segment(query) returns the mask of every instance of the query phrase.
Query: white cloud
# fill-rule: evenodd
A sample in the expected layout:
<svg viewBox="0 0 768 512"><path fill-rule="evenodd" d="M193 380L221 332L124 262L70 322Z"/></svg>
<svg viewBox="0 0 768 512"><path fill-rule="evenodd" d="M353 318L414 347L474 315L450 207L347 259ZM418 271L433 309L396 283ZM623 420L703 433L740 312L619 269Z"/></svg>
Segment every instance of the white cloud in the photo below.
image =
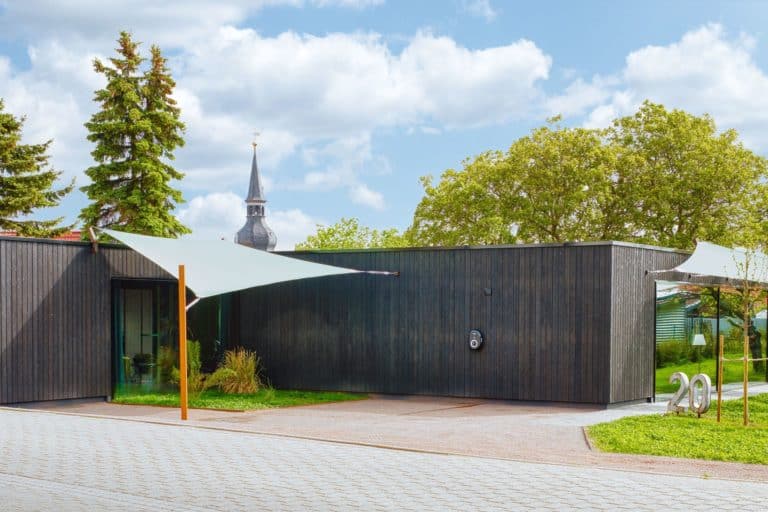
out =
<svg viewBox="0 0 768 512"><path fill-rule="evenodd" d="M309 146L302 151L304 163L311 167L324 167L320 170L316 170L308 173L304 176L303 183L304 188L314 189L319 188L329 189L357 184L358 176L375 160L372 151L370 133L364 133L356 136L342 137L325 144Z"/></svg>
<svg viewBox="0 0 768 512"><path fill-rule="evenodd" d="M487 22L491 22L498 16L498 12L493 8L489 0L464 0L462 3L463 10L473 16L484 18Z"/></svg>
<svg viewBox="0 0 768 512"><path fill-rule="evenodd" d="M85 185L83 170L92 164L84 124L97 107L91 98L103 79L92 70L92 58L112 56L119 29L130 28L146 53L150 43L159 43L168 57L177 86L176 95L187 127L185 147L177 150L175 166L187 175L182 185L185 191L219 193L231 190L245 190L248 180L252 132L261 131L259 160L265 185L279 187L344 188L352 198L368 197L370 205L383 205L383 198L364 184L367 176L389 172L388 160L373 151L372 136L378 130L396 127L422 129L426 132L499 123L528 116L542 96L538 83L547 78L552 60L533 43L524 39L492 48L470 49L447 37L419 31L397 52L378 33L339 33L320 36L287 32L268 37L237 25L258 10L274 3L299 6L360 8L378 5L379 1L353 0L318 1L280 0L213 2L203 0L158 2L118 0L105 10L97 0L84 0L74 5L47 0L0 3L5 7L0 19L0 31L31 41L29 66L22 69L0 54L0 87L8 109L19 115L27 115L26 136L30 141L53 138L52 163ZM286 159L297 156L305 160L305 169L278 169Z"/></svg>
<svg viewBox="0 0 768 512"><path fill-rule="evenodd" d="M314 234L317 229L317 225L327 225L327 222L312 217L306 214L299 209L268 211L266 218L268 223L277 235L277 250L292 250L298 242L302 242L310 235Z"/></svg>
<svg viewBox="0 0 768 512"><path fill-rule="evenodd" d="M177 150L174 166L187 175L180 186L191 200L182 211L203 233L218 234L220 225L195 218L195 209L203 199L216 206L222 194L246 190L250 167L250 144L254 131L260 131L259 162L265 188L343 189L353 202L375 209L384 209L385 197L366 183L367 177L391 172L388 160L374 151L372 139L377 130L400 127L432 133L457 128L492 124L525 117L542 96L538 83L547 78L552 60L533 43L524 39L492 48L468 49L450 38L418 31L396 52L379 33L338 33L319 36L287 32L268 37L240 26L249 16L273 4L313 7L366 8L382 4L380 0L236 0L224 3L201 0L173 0L160 4L147 0L116 0L105 10L97 0L85 0L64 6L59 1L1 2L0 31L9 36L28 41L29 65L16 65L8 56L0 55L0 88L8 110L27 117L24 138L32 143L54 138L51 154L54 167L65 172L65 178L77 177L79 187L88 182L82 171L93 164L84 126L97 107L92 100L94 90L101 87L104 79L93 71L92 60L114 55L115 39L121 29L131 30L146 54L149 44L158 43L167 55L177 87L175 93L186 127L186 146ZM303 168L281 167L283 161L301 156ZM70 219L78 210L68 201ZM81 207L84 195L75 192Z"/></svg>
<svg viewBox="0 0 768 512"><path fill-rule="evenodd" d="M351 200L355 203L370 207L376 210L383 210L385 207L385 203L383 195L370 189L365 184L358 184L350 189L349 194Z"/></svg>
<svg viewBox="0 0 768 512"><path fill-rule="evenodd" d="M251 143L254 138L254 132L259 131L258 159L262 180L266 189L271 189L274 181L272 174L274 168L296 151L299 141L290 131L265 129L255 123L249 124L249 118L204 111L200 98L193 92L185 88L177 88L175 96L182 111L182 118L187 126L185 148L179 151L179 166L186 173L185 186L196 189L210 188L213 181L221 189L239 187L244 190L248 182L251 159Z"/></svg>
<svg viewBox="0 0 768 512"><path fill-rule="evenodd" d="M138 40L156 43L167 49L183 47L195 40L203 40L222 26L241 24L248 16L270 7L283 6L299 8L309 6L319 8L330 7L360 9L381 5L383 0L167 0L160 2L153 0L110 0L107 6L103 0L76 0L65 2L57 0L28 0L22 1L0 0L0 12L5 11L0 18L0 33L17 36L37 38L44 34L62 39L73 45L103 44L112 42L120 30L127 30L141 36Z"/></svg>
<svg viewBox="0 0 768 512"><path fill-rule="evenodd" d="M178 219L194 231L186 237L202 240L212 240L219 239L234 240L235 233L244 225L246 218L246 210L243 198L232 192L212 193L195 197L186 204L178 213ZM272 211L268 209L266 213L267 224L272 228L277 237L277 250L292 250L296 243L304 241L308 236L315 233L317 224L326 225L325 221L311 217L299 209L278 210Z"/></svg>
<svg viewBox="0 0 768 512"><path fill-rule="evenodd" d="M545 107L550 115L562 114L564 116L582 115L587 109L592 108L608 99L610 95L610 85L616 84L616 80L610 78L606 79L599 76L596 76L588 83L579 78L572 82L566 89L563 94L548 98L545 103Z"/></svg>
<svg viewBox="0 0 768 512"><path fill-rule="evenodd" d="M587 106L602 94L606 97L592 106L585 123L590 126L604 126L614 117L631 113L646 99L663 104L669 108L680 108L698 114L710 113L721 128L737 128L746 143L755 148L768 148L768 139L764 128L768 118L768 75L754 60L755 42L748 34L731 38L719 24L709 24L684 34L680 40L666 46L648 45L629 54L615 84L602 84L595 80L588 84L574 83L571 97L557 99L567 104L579 105L579 96L585 98L580 107ZM591 95L584 92L594 90Z"/></svg>
<svg viewBox="0 0 768 512"><path fill-rule="evenodd" d="M246 210L243 198L231 192L213 193L195 197L180 209L178 216L179 220L190 228L193 233L187 236L197 239L222 239L233 240L235 233L245 224Z"/></svg>
<svg viewBox="0 0 768 512"><path fill-rule="evenodd" d="M100 86L100 78L89 72L94 54L82 54L71 51L57 41L47 41L28 48L30 67L23 71L16 71L7 57L0 56L0 91L7 111L18 117L25 117L22 140L26 143L39 143L50 139L54 140L51 150L53 166L64 173L63 179L67 181L76 176L80 176L79 185L83 184L81 172L90 164L90 144L86 140L86 130L83 124L89 117L93 106L91 100L93 89Z"/></svg>
<svg viewBox="0 0 768 512"><path fill-rule="evenodd" d="M307 148L303 152L303 159L306 165L325 168L306 173L301 183L292 187L304 189L325 189L346 188L350 198L354 203L363 205L378 210L383 209L385 203L383 195L368 188L361 180L363 176L385 174L390 172L388 161L384 158L377 156L372 153L370 134L363 134L359 136L340 138L326 145Z"/></svg>
<svg viewBox="0 0 768 512"><path fill-rule="evenodd" d="M323 138L354 135L383 126L408 125L433 120L445 126L482 125L522 117L530 111L530 102L541 95L536 84L548 76L551 59L530 41L522 40L505 46L476 50L465 49L451 39L426 33L417 33L399 54L393 54L378 34L331 34L321 37L286 32L274 37L263 37L252 30L223 27L214 39L190 47L188 61L201 63L189 72L184 83L215 109L226 112L245 111L279 129L289 129L300 137Z"/></svg>
<svg viewBox="0 0 768 512"><path fill-rule="evenodd" d="M318 7L343 7L361 9L377 6L384 4L385 0L311 0L311 4Z"/></svg>

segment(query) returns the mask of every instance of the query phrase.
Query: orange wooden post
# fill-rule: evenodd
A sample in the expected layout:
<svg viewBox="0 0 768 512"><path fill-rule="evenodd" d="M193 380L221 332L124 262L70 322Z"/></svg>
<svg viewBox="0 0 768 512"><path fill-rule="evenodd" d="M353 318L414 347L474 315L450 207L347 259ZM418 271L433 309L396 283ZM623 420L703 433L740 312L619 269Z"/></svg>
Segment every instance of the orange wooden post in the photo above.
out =
<svg viewBox="0 0 768 512"><path fill-rule="evenodd" d="M186 312L186 298L185 269L184 265L179 265L178 272L178 303L179 325L179 352L180 396L181 420L187 420L188 412L187 377L187 367Z"/></svg>
<svg viewBox="0 0 768 512"><path fill-rule="evenodd" d="M723 384L723 368L724 360L723 362L724 347L723 349L724 341L724 335L720 335L719 340L719 352L717 368L717 388L718 392L717 405L717 422L719 423L721 420L722 388Z"/></svg>

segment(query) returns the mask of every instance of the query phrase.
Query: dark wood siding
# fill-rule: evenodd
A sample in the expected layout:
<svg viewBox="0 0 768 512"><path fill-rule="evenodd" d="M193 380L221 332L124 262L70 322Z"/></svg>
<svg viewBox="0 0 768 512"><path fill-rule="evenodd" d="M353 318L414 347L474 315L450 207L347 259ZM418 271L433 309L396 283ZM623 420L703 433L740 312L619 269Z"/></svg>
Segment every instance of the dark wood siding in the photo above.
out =
<svg viewBox="0 0 768 512"><path fill-rule="evenodd" d="M400 278L374 275L351 275L283 283L233 294L229 346L240 344L258 351L274 386L289 388L600 403L620 402L653 395L653 339L654 277L644 271L671 267L685 259L685 254L649 248L605 243L506 247L496 248L418 249L324 253L291 253L299 258L353 268L401 271ZM111 278L165 279L170 276L141 256L125 248L103 245L95 255L88 244L6 238L0 240L0 403L106 396L112 391ZM487 341L481 351L471 351L466 340L471 328L481 329Z"/></svg>
<svg viewBox="0 0 768 512"><path fill-rule="evenodd" d="M166 273L138 254L123 248L102 246L98 254L93 254L89 244L7 238L0 238L0 403L11 403L102 396L111 394L111 278L118 276L141 278L168 278Z"/></svg>
<svg viewBox="0 0 768 512"><path fill-rule="evenodd" d="M642 247L614 245L612 253L611 339L611 403L654 397L655 348L654 330L655 296L655 281L660 275L647 272L672 268L687 259L688 253Z"/></svg>
<svg viewBox="0 0 768 512"><path fill-rule="evenodd" d="M360 269L398 270L402 276L352 275L286 283L239 293L239 341L261 355L269 379L277 387L374 392L602 403L609 402L611 248L610 244L434 250L412 250L290 254L308 260ZM487 342L479 352L468 349L468 331L473 328L481 329Z"/></svg>

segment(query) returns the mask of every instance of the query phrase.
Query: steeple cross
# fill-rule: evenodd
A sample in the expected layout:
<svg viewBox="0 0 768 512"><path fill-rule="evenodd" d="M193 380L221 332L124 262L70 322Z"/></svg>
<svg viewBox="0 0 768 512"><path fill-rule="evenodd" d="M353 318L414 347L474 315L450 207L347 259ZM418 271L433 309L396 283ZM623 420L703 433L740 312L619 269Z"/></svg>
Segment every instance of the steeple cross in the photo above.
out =
<svg viewBox="0 0 768 512"><path fill-rule="evenodd" d="M258 145L257 140L261 134L259 133L261 132L255 131L257 132L253 132L254 136L254 141L253 139L252 145L254 148Z"/></svg>

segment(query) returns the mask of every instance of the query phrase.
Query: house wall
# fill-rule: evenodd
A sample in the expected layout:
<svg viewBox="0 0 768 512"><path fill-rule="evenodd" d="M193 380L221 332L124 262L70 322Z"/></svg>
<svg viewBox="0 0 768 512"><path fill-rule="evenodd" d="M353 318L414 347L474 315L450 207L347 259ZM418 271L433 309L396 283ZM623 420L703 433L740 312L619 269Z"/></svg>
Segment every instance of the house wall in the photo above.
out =
<svg viewBox="0 0 768 512"><path fill-rule="evenodd" d="M685 310L685 306L682 299L676 298L658 305L656 312L656 342L677 341L682 341L686 340L686 324L687 320Z"/></svg>
<svg viewBox="0 0 768 512"><path fill-rule="evenodd" d="M653 397L655 384L655 306L656 294L655 281L659 276L646 271L673 268L688 258L690 253L649 247L615 244L612 249L611 266L611 300L610 399L611 403Z"/></svg>
<svg viewBox="0 0 768 512"><path fill-rule="evenodd" d="M298 258L354 268L400 271L401 276L351 275L296 281L237 293L232 296L228 345L240 344L258 351L269 378L277 387L598 403L610 403L653 395L653 277L644 271L670 267L686 258L680 253L606 243L501 247L293 253ZM111 278L168 279L169 275L141 256L123 247L101 245L96 255L86 243L0 238L0 404L110 395L112 382L112 337ZM468 331L473 328L481 329L487 341L480 351L468 349Z"/></svg>
<svg viewBox="0 0 768 512"><path fill-rule="evenodd" d="M400 271L400 277L350 275L286 283L240 292L234 302L239 304L239 343L258 352L271 382L278 387L325 390L441 395L510 399L605 403L611 401L610 363L611 359L611 286L612 244L606 243L483 248L396 250L289 254L308 260L359 269ZM479 352L468 349L468 332L475 327L485 335L485 345Z"/></svg>
<svg viewBox="0 0 768 512"><path fill-rule="evenodd" d="M17 238L0 238L0 404L104 396L111 394L112 377L111 278L122 276L141 278L168 278L167 274L137 253L118 247L101 246L97 254L92 253L90 244Z"/></svg>

